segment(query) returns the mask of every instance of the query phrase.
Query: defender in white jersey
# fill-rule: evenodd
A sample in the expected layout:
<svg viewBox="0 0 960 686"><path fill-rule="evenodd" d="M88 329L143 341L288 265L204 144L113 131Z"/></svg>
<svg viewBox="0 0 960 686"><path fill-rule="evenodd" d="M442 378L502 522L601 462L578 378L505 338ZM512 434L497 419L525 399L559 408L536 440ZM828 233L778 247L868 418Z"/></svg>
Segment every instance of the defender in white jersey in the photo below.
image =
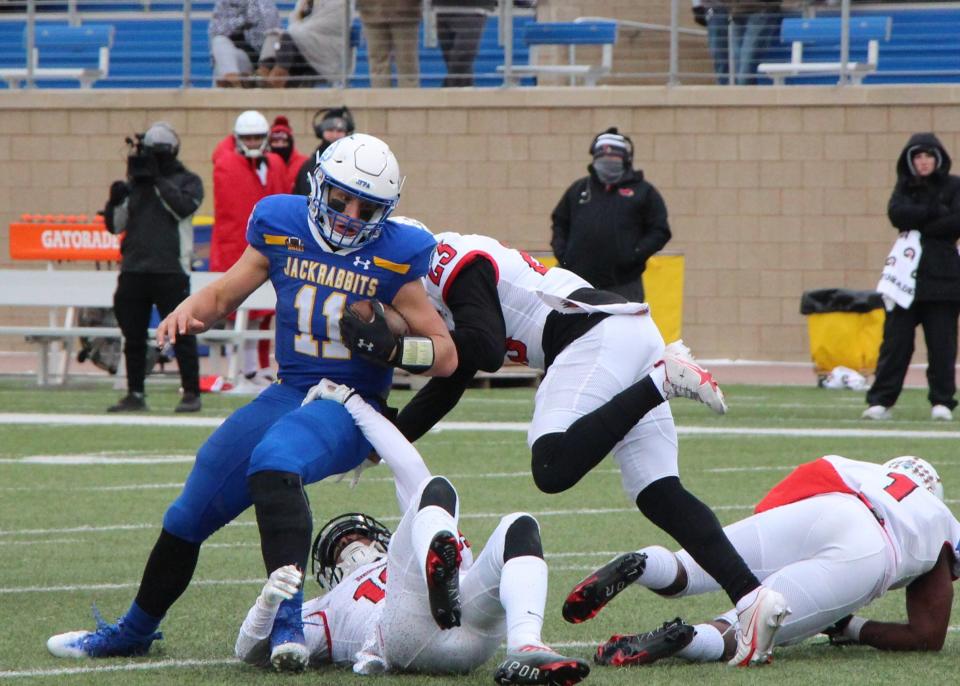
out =
<svg viewBox="0 0 960 686"><path fill-rule="evenodd" d="M420 455L395 427L350 388L324 380L309 393L305 401L342 403L395 477L397 497L403 516L393 536L370 516L353 513L330 521L312 547L317 581L330 592L303 604L302 614L310 664L349 664L360 674L394 671L465 673L489 660L506 637L508 655L496 670L495 679L500 684L536 684L573 685L588 675L590 666L582 659L561 656L543 643L541 634L547 590L547 575L537 522L529 514L515 513L504 517L475 561L458 532L459 501L452 485L445 478L431 476ZM290 565L273 573L243 623L236 644L237 657L254 664L269 665L269 636L280 602L298 592L303 575Z"/></svg>
<svg viewBox="0 0 960 686"><path fill-rule="evenodd" d="M960 524L942 500L944 491L934 468L919 457L903 456L881 465L830 455L798 467L763 498L752 516L728 526L724 531L759 578L784 595L792 611L775 637L776 644L792 644L824 631L836 641L856 642L888 650L940 650L947 634L952 600L952 582L960 573ZM614 637L598 649L597 661L605 665L644 664L672 655L694 661L717 660L733 651L730 628L737 625L736 616L730 611L711 623L690 626L677 619L650 633ZM668 597L684 597L718 590L717 584L683 549L675 554L654 545L638 552L646 558L646 571L636 582ZM906 587L907 624L870 621L852 614L890 590Z"/></svg>
<svg viewBox="0 0 960 686"><path fill-rule="evenodd" d="M667 398L686 397L701 401L722 415L726 410L722 392L708 371L697 365L681 341L666 347L645 303L628 302L616 294L594 289L585 280L562 268L547 269L528 255L486 236L440 233L424 282L428 295L449 328L457 349L458 368L451 376L431 379L401 412L396 423L408 439L416 440L453 408L478 370L495 371L507 360L544 370L528 434L533 481L542 492L557 493L570 489L611 452L620 467L623 489L644 515L687 549L720 583L746 619L757 615L762 620L743 623L764 630L746 634L734 662L744 665L765 655L787 608L781 597L762 586L723 534L720 523L708 507L682 486L679 479L677 435ZM642 559L630 558L600 572L595 586L586 587L578 603L568 603L564 615L576 623L593 615L606 587L634 579L642 570Z"/></svg>

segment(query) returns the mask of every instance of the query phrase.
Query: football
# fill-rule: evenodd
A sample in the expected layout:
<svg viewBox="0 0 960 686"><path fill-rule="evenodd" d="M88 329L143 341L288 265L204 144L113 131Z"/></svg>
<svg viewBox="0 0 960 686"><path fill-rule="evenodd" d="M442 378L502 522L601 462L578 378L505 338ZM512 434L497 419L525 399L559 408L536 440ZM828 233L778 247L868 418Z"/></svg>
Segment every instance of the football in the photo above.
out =
<svg viewBox="0 0 960 686"><path fill-rule="evenodd" d="M382 302L385 317L388 327L393 334L404 336L410 333L409 327L405 319L400 312L388 303ZM372 300L360 300L352 303L349 307L350 311L364 322L372 322L374 319Z"/></svg>

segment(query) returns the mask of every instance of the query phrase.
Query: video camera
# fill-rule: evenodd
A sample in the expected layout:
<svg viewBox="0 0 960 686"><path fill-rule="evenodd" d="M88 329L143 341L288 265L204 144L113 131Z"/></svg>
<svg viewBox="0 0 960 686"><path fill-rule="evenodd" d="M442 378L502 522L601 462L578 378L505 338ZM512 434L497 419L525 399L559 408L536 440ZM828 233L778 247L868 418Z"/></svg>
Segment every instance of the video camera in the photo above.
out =
<svg viewBox="0 0 960 686"><path fill-rule="evenodd" d="M127 168L128 177L134 180L143 180L155 178L158 173L158 162L153 150L144 145L145 133L135 133L132 138L128 136L125 140L128 147Z"/></svg>

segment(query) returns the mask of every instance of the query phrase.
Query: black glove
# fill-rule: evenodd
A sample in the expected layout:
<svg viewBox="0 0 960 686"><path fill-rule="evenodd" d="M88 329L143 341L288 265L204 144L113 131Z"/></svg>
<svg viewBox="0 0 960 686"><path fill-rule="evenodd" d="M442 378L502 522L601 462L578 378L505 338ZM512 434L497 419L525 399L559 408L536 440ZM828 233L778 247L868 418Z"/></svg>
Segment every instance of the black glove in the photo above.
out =
<svg viewBox="0 0 960 686"><path fill-rule="evenodd" d="M344 311L340 321L341 340L349 348L362 356L388 365L392 363L398 344L397 336L390 330L385 317L382 303L372 299L374 319L370 322L366 322L361 319L348 308Z"/></svg>
<svg viewBox="0 0 960 686"><path fill-rule="evenodd" d="M851 645L855 645L856 642L844 636L843 632L851 620L853 616L852 614L839 620L839 621L823 630L823 633L828 636L830 644L839 647Z"/></svg>
<svg viewBox="0 0 960 686"><path fill-rule="evenodd" d="M707 19L707 9L702 6L694 6L692 9L695 22L701 26L706 27L708 22Z"/></svg>
<svg viewBox="0 0 960 686"><path fill-rule="evenodd" d="M129 194L130 190L128 185L125 181L119 180L112 183L110 189L108 202L110 205L117 206L122 204Z"/></svg>

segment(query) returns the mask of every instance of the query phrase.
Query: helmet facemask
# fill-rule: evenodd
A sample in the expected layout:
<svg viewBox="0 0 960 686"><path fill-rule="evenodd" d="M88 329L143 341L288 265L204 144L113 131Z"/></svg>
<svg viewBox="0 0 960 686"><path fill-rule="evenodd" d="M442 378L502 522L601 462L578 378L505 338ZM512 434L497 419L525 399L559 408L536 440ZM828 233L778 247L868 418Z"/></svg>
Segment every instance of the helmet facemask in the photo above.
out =
<svg viewBox="0 0 960 686"><path fill-rule="evenodd" d="M325 240L335 249L359 247L379 237L384 223L396 206L396 201L385 201L347 188L324 174L319 165L313 173L309 175L311 190L309 202L310 217ZM358 217L354 217L346 212L349 206L355 204Z"/></svg>
<svg viewBox="0 0 960 686"><path fill-rule="evenodd" d="M388 528L374 518L362 513L348 513L335 518L324 525L313 544L312 551L312 570L319 585L326 591L330 591L344 578L360 567L380 559L386 554L391 534Z"/></svg>

